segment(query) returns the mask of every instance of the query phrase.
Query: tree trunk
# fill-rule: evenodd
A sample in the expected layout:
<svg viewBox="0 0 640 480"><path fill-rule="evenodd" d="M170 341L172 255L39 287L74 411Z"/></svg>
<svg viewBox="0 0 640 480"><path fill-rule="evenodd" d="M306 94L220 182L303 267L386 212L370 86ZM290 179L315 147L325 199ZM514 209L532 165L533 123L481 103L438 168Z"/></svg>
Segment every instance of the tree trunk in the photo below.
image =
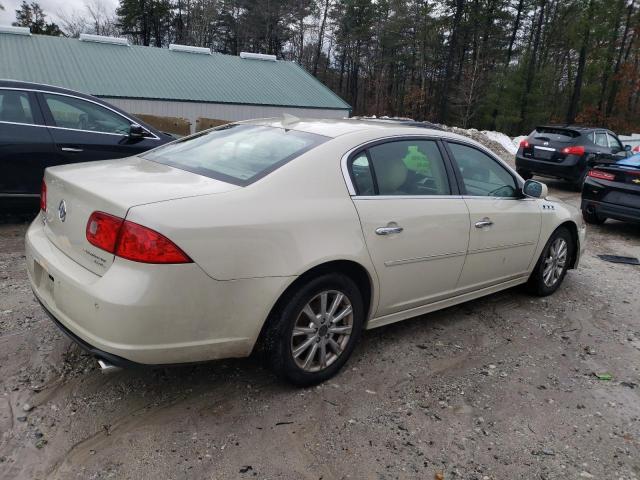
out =
<svg viewBox="0 0 640 480"><path fill-rule="evenodd" d="M585 25L582 37L582 44L580 49L578 65L573 91L566 117L566 123L570 124L574 123L578 112L586 62L586 57L588 52L594 6L594 0L589 0L586 17L583 20Z"/></svg>

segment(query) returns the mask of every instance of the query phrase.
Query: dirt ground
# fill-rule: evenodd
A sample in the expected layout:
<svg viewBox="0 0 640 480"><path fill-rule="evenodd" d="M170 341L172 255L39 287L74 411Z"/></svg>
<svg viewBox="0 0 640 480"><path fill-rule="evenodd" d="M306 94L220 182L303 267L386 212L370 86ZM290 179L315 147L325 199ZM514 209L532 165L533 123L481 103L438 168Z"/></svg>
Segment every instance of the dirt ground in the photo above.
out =
<svg viewBox="0 0 640 480"><path fill-rule="evenodd" d="M640 257L640 227L609 221L602 226L589 227L587 250L577 271L570 272L560 290L549 298L534 298L514 289L418 318L367 332L343 372L323 386L300 390L281 383L254 358L169 369L101 374L94 360L75 346L51 323L32 296L25 271L23 241L27 223L0 224L0 479L224 479L228 478L291 479L561 479L588 478L626 480L640 477L640 267L607 263L595 256L607 253ZM578 205L580 195L550 181L552 194ZM612 380L599 380L594 374L611 373Z"/></svg>

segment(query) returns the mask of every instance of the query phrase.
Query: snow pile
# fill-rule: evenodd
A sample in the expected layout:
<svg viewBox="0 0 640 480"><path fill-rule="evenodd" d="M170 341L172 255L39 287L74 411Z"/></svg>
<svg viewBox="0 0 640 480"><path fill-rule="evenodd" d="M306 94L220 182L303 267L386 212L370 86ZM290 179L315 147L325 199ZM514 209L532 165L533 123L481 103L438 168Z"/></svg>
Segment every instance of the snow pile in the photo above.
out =
<svg viewBox="0 0 640 480"><path fill-rule="evenodd" d="M513 155L517 154L518 147L513 140L502 132L490 131L482 131L481 133L483 134L491 140L500 144L501 144L504 149Z"/></svg>

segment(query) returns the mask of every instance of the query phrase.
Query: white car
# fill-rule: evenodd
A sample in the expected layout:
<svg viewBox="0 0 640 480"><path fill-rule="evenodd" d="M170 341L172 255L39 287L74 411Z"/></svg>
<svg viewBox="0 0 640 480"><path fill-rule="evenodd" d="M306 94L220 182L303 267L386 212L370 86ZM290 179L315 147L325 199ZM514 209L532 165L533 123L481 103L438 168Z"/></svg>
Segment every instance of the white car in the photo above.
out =
<svg viewBox="0 0 640 480"><path fill-rule="evenodd" d="M164 365L250 355L255 350L264 351L276 373L298 385L311 385L333 376L345 364L363 330L413 317L525 283L534 294L547 295L558 289L568 269L577 267L586 232L578 209L546 198L546 185L522 179L493 153L470 139L443 131L379 121L341 120L301 120L289 118L242 122L203 132L131 158L47 168L43 184L42 210L26 234L26 259L33 292L56 323L70 336L100 359L104 368L134 364Z"/></svg>

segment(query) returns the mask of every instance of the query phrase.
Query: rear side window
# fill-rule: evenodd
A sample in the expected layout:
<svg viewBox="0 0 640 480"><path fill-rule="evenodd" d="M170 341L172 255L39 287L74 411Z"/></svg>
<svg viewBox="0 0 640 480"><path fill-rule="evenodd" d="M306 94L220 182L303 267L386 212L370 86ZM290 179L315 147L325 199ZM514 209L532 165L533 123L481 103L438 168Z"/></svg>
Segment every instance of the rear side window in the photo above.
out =
<svg viewBox="0 0 640 480"><path fill-rule="evenodd" d="M603 132L595 132L595 138L594 143L599 146L608 147L607 134Z"/></svg>
<svg viewBox="0 0 640 480"><path fill-rule="evenodd" d="M278 168L293 159L327 140L325 136L276 127L252 125L227 125L222 127L185 138L150 151L141 156L146 159L238 185L248 185Z"/></svg>
<svg viewBox="0 0 640 480"><path fill-rule="evenodd" d="M350 172L358 195L413 196L447 195L451 193L443 158L435 141L417 139L393 141L370 147L366 152L362 152L352 159L350 165Z"/></svg>
<svg viewBox="0 0 640 480"><path fill-rule="evenodd" d="M0 90L0 121L31 124L35 123L33 117L29 100L28 93L14 90Z"/></svg>
<svg viewBox="0 0 640 480"><path fill-rule="evenodd" d="M483 152L475 148L460 144L453 143L449 143L449 147L454 157L463 180L468 195L477 196L504 197L515 197L517 194L517 185L513 176L499 163Z"/></svg>

